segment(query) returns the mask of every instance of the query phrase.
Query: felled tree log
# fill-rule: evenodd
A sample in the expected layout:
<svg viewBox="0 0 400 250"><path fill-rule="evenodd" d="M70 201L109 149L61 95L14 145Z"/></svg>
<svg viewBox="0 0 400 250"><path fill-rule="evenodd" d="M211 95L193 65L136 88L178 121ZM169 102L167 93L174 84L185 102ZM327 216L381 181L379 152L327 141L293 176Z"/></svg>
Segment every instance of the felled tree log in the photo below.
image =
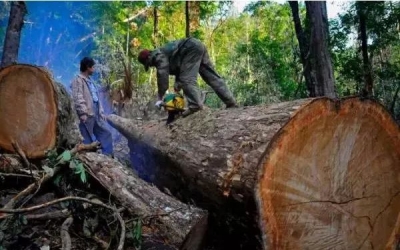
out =
<svg viewBox="0 0 400 250"><path fill-rule="evenodd" d="M338 103L325 99L318 100L301 109L273 138L260 165L260 176L257 180L256 192L261 216L260 222L264 236L264 246L269 249L395 249L399 241L400 226L398 220L400 213L400 128L383 107L372 101L361 101L355 97Z"/></svg>
<svg viewBox="0 0 400 250"><path fill-rule="evenodd" d="M82 139L75 121L76 115L73 109L71 100L65 88L60 84L54 81L51 76L45 69L29 65L16 64L0 69L0 148L9 152L14 152L11 142L17 142L28 158L40 158L45 156L45 151L53 149L57 147L68 147L76 144Z"/></svg>
<svg viewBox="0 0 400 250"><path fill-rule="evenodd" d="M164 239L167 243L180 249L193 250L199 249L207 228L207 221L208 215L207 211L185 204L168 195L164 194L156 187L145 182L135 175L130 168L126 167L114 159L95 153L85 153L78 156L89 169L90 173L125 207L132 213L150 221L150 226L153 230L153 234L157 235Z"/></svg>
<svg viewBox="0 0 400 250"><path fill-rule="evenodd" d="M400 209L400 147L399 128L382 106L373 101L354 97L335 101L325 98L299 100L265 106L258 106L216 111L203 111L176 121L174 129L167 129L164 124L153 121L143 125L137 124L133 121L112 115L107 118L112 125L130 139L133 165L143 177L161 187L166 187L174 194L184 199L193 199L198 206L207 208L220 215L232 215L232 221L241 222L243 226L249 228L255 224L261 224L264 245L276 249L285 249L288 245L296 249L323 249L341 247L352 249L362 246L368 247L385 245L390 235L398 230L395 226ZM255 204L255 186L258 199L258 210ZM231 222L222 216L224 221Z"/></svg>

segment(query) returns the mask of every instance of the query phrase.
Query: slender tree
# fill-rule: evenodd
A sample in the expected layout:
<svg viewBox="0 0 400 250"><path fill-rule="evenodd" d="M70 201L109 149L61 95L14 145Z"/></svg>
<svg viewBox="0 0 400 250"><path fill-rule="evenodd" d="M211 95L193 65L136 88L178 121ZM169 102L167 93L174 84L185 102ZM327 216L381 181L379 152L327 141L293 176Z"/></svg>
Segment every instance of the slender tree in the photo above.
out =
<svg viewBox="0 0 400 250"><path fill-rule="evenodd" d="M371 96L373 93L373 79L371 69L372 71L371 66L369 60L368 51L368 47L367 42L368 38L366 24L366 3L362 2L357 2L356 5L357 13L359 21L359 38L361 42L361 47L363 62L363 68L364 82L363 95Z"/></svg>
<svg viewBox="0 0 400 250"><path fill-rule="evenodd" d="M190 37L190 10L189 12L190 7L189 5L190 3L191 2L187 1L185 3L185 10L186 26L186 33L185 31L186 37Z"/></svg>
<svg viewBox="0 0 400 250"><path fill-rule="evenodd" d="M9 20L5 38L2 59L1 64L1 68L12 64L16 62L18 58L18 54L20 42L21 32L23 25L24 21L24 17L27 12L26 6L24 1L12 1L11 6Z"/></svg>

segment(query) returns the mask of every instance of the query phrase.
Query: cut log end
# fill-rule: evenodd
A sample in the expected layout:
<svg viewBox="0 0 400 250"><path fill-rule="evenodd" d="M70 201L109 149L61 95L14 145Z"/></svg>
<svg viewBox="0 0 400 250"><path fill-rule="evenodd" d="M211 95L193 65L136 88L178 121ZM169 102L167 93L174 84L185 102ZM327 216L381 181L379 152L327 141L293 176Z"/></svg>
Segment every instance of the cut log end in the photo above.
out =
<svg viewBox="0 0 400 250"><path fill-rule="evenodd" d="M29 158L43 157L45 151L54 147L56 142L57 108L56 94L52 80L46 72L37 67L26 65L14 65L4 68L0 72L0 125L0 148L13 152L12 142L17 142Z"/></svg>
<svg viewBox="0 0 400 250"><path fill-rule="evenodd" d="M382 106L373 101L356 98L347 98L337 103L324 97L313 101L301 108L276 135L269 145L260 167L259 181L256 190L261 227L264 237L264 245L272 249L375 249L394 248L399 231L400 195L400 131L398 126Z"/></svg>

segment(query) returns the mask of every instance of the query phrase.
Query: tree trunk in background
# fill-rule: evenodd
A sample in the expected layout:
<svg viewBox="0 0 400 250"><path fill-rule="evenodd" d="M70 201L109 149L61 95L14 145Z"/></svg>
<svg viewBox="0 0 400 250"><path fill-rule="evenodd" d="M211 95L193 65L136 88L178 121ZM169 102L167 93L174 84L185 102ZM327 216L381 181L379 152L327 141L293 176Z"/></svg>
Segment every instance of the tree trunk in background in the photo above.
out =
<svg viewBox="0 0 400 250"><path fill-rule="evenodd" d="M190 21L190 28L189 26L190 34L194 35L193 34L199 29L200 23L200 4L203 2L199 1L190 1L189 5ZM212 39L212 36L211 37Z"/></svg>
<svg viewBox="0 0 400 250"><path fill-rule="evenodd" d="M305 1L310 23L310 53L308 61L311 67L311 75L316 78L316 83L313 87L313 91L309 94L311 95L315 93L315 96L325 96L335 98L336 96L334 86L334 77L330 53L328 47L328 35L327 30L328 24L326 6L326 2L318 1Z"/></svg>
<svg viewBox="0 0 400 250"><path fill-rule="evenodd" d="M154 6L153 9L154 22L153 25L153 40L152 38L153 46L154 48L158 47L159 44L157 43L159 42L158 39L158 6Z"/></svg>
<svg viewBox="0 0 400 250"><path fill-rule="evenodd" d="M367 40L368 40L366 28L366 12L365 3L361 2L356 2L357 13L359 18L359 39L361 40L362 48L363 65L364 83L363 93L361 94L368 96L372 96L373 94L373 79L371 70L372 70L369 60L368 55L368 49Z"/></svg>
<svg viewBox="0 0 400 250"><path fill-rule="evenodd" d="M300 59L303 66L303 74L305 78L307 90L309 91L309 97L316 97L314 85L315 86L317 85L316 80L311 73L311 66L308 62L309 52L309 40L306 35L302 27L300 17L299 18L298 1L288 1L291 8L296 34L298 40L300 53Z"/></svg>
<svg viewBox="0 0 400 250"><path fill-rule="evenodd" d="M4 42L4 45L2 59L0 67L4 67L12 64L17 62L22 26L23 28L24 17L27 12L26 6L24 1L12 1L11 6L9 20Z"/></svg>
<svg viewBox="0 0 400 250"><path fill-rule="evenodd" d="M189 6L190 2L188 1L186 1L185 4L185 10L186 26L186 33L185 31L186 37L190 37L190 15Z"/></svg>

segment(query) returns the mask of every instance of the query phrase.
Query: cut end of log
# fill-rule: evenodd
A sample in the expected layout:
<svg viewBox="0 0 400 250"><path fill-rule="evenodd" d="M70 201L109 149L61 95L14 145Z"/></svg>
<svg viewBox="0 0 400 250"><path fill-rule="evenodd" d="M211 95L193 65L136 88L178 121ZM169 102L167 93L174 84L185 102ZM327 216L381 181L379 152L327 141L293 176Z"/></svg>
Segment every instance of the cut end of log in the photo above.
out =
<svg viewBox="0 0 400 250"><path fill-rule="evenodd" d="M34 158L43 157L46 150L53 148L56 142L57 106L56 96L54 86L52 80L46 72L37 67L26 65L12 65L1 69L0 75L0 148L14 153L12 143L17 142L28 158Z"/></svg>
<svg viewBox="0 0 400 250"><path fill-rule="evenodd" d="M336 102L327 98L319 98L302 107L276 135L269 145L260 167L259 181L256 190L261 227L264 237L264 245L270 249L377 249L392 248L396 243L399 232L400 196L400 129L386 110L374 101L349 98Z"/></svg>

